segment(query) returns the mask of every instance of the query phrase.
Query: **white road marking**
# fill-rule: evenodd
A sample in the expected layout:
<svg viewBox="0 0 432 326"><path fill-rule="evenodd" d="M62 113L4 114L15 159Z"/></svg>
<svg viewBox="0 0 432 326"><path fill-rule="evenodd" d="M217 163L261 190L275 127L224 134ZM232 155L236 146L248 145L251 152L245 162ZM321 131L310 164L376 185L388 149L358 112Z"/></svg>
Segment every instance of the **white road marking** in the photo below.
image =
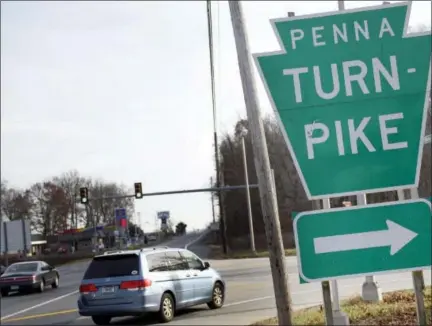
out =
<svg viewBox="0 0 432 326"><path fill-rule="evenodd" d="M73 295L79 292L78 290L71 292L58 297L56 297L47 301L41 303L24 309L14 313L4 316L1 317L0 320L1 321L21 314L40 307L62 299L69 296Z"/></svg>
<svg viewBox="0 0 432 326"><path fill-rule="evenodd" d="M210 230L205 230L202 234L193 240L188 243L183 247L186 249L188 249L189 246L197 242L210 232Z"/></svg>
<svg viewBox="0 0 432 326"><path fill-rule="evenodd" d="M264 297L260 297L247 300L234 302L233 303L225 304L224 307L227 307L239 305L253 302L266 300L269 299L274 298L274 296L266 296Z"/></svg>

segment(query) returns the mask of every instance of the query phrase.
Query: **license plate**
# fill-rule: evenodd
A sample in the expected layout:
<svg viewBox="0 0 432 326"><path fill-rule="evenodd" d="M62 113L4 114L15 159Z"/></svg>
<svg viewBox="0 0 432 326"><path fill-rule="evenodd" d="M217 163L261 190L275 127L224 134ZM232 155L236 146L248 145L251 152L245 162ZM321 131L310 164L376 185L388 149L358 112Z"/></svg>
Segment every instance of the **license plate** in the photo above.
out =
<svg viewBox="0 0 432 326"><path fill-rule="evenodd" d="M18 290L19 288L19 286L11 286L10 289L13 290Z"/></svg>
<svg viewBox="0 0 432 326"><path fill-rule="evenodd" d="M115 292L115 287L111 286L112 287L102 287L102 293L111 293Z"/></svg>

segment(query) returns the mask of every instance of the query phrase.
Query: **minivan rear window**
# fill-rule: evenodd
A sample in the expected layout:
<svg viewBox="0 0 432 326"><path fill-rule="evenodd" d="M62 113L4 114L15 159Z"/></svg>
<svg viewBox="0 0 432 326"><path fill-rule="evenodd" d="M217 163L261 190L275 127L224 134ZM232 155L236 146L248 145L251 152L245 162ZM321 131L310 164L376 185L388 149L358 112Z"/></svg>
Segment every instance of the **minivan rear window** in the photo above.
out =
<svg viewBox="0 0 432 326"><path fill-rule="evenodd" d="M106 278L111 277L130 276L139 274L140 269L139 258L136 254L126 255L109 255L105 256L95 257L90 264L84 276L84 279Z"/></svg>

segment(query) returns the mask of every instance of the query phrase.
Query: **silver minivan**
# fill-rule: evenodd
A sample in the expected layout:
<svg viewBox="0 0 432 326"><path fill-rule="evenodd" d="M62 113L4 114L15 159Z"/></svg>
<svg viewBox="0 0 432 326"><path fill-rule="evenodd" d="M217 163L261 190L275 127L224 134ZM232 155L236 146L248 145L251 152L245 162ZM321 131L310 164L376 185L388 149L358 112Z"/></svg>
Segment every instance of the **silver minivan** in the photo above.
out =
<svg viewBox="0 0 432 326"><path fill-rule="evenodd" d="M139 316L149 312L157 313L161 322L168 322L172 320L177 310L196 305L207 304L210 309L217 309L222 307L225 299L225 283L219 273L210 267L209 262L204 262L197 256L189 250L164 247L157 247L138 250L130 250L107 252L102 255L95 256L86 271L80 286L80 295L78 301L78 308L80 316L91 316L94 323L98 325L107 325L113 317Z"/></svg>

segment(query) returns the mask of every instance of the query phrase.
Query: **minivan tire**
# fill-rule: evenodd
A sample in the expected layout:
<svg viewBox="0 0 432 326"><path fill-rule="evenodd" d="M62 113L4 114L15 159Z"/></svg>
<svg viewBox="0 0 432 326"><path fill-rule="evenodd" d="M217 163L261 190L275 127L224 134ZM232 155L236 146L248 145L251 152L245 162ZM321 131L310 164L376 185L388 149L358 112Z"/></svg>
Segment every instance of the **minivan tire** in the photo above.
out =
<svg viewBox="0 0 432 326"><path fill-rule="evenodd" d="M218 309L222 307L224 303L225 296L224 289L223 285L219 282L216 282L213 288L212 295L212 300L209 302L207 304L210 309Z"/></svg>
<svg viewBox="0 0 432 326"><path fill-rule="evenodd" d="M106 325L110 323L111 319L111 317L107 316L92 316L93 323L97 325Z"/></svg>
<svg viewBox="0 0 432 326"><path fill-rule="evenodd" d="M175 309L175 304L173 296L169 293L164 293L162 296L160 304L159 314L159 318L160 322L165 323L172 321L174 317Z"/></svg>
<svg viewBox="0 0 432 326"><path fill-rule="evenodd" d="M7 297L9 293L9 291L5 289L2 289L1 292L1 296L3 297Z"/></svg>

